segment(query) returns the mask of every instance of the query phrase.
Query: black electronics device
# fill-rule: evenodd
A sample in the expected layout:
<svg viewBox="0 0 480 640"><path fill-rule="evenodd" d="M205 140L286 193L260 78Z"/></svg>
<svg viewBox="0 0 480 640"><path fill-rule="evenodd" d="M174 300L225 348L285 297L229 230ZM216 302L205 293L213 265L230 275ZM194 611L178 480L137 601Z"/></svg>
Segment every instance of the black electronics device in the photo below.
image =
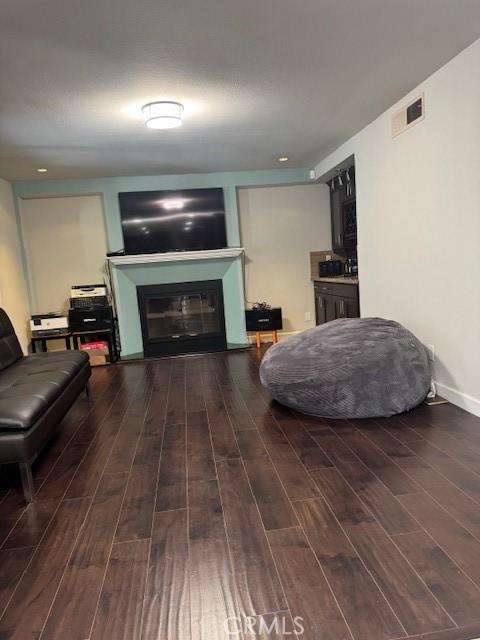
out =
<svg viewBox="0 0 480 640"><path fill-rule="evenodd" d="M340 260L331 260L319 262L319 277L334 277L343 275L343 262Z"/></svg>
<svg viewBox="0 0 480 640"><path fill-rule="evenodd" d="M70 307L73 309L101 309L109 306L106 285L102 283L99 284L75 285L71 287L70 294Z"/></svg>
<svg viewBox="0 0 480 640"><path fill-rule="evenodd" d="M274 331L283 329L282 320L282 312L281 308L271 308L269 309L253 309L245 311L246 323L246 327L247 331Z"/></svg>
<svg viewBox="0 0 480 640"><path fill-rule="evenodd" d="M171 191L119 192L119 202L125 251L127 255L183 251L197 251L224 248L227 246L224 196L222 188L211 188Z"/></svg>
<svg viewBox="0 0 480 640"><path fill-rule="evenodd" d="M71 298L70 302L73 309L99 309L108 307L108 301L107 296L94 296L96 297L91 297Z"/></svg>
<svg viewBox="0 0 480 640"><path fill-rule="evenodd" d="M72 332L79 331L92 331L113 329L113 316L111 306L98 309L92 309L72 308L69 312L69 327Z"/></svg>

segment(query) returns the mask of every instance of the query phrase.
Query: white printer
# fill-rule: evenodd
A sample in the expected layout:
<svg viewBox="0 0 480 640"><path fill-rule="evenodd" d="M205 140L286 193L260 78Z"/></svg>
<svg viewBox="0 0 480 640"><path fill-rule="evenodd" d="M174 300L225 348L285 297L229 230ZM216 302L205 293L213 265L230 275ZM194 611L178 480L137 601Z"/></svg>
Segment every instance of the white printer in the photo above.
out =
<svg viewBox="0 0 480 640"><path fill-rule="evenodd" d="M71 287L70 294L71 299L87 297L103 297L107 295L106 288L105 284L89 284L85 285L76 285Z"/></svg>
<svg viewBox="0 0 480 640"><path fill-rule="evenodd" d="M30 326L32 337L41 337L47 335L51 335L60 334L68 332L68 317L52 313L47 313L45 314L31 315Z"/></svg>

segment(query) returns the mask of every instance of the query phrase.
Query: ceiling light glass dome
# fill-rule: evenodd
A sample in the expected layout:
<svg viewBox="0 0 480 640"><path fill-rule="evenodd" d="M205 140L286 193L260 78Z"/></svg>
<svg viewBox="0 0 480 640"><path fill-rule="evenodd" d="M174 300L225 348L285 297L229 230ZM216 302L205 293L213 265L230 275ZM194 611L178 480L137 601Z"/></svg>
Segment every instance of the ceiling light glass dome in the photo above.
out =
<svg viewBox="0 0 480 640"><path fill-rule="evenodd" d="M184 111L183 105L177 102L165 101L149 103L143 106L142 110L145 120L145 125L150 128L159 130L164 129L169 129L178 127L182 125L183 109Z"/></svg>

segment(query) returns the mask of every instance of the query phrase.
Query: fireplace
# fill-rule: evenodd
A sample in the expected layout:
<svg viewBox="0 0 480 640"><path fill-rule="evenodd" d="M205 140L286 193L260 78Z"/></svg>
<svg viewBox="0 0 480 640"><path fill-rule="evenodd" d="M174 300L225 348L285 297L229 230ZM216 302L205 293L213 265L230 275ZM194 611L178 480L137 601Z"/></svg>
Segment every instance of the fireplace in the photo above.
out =
<svg viewBox="0 0 480 640"><path fill-rule="evenodd" d="M204 281L156 285L138 286L137 291L144 351L144 357L176 355L203 352L220 351L226 349L226 338L224 312L222 280L209 280Z"/></svg>

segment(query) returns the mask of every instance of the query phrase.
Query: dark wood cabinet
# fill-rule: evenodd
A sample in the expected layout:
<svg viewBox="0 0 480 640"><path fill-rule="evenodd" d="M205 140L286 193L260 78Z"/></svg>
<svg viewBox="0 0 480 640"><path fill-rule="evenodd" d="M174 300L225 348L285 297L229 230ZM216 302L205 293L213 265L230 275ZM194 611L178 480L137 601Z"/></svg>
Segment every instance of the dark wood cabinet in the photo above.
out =
<svg viewBox="0 0 480 640"><path fill-rule="evenodd" d="M356 197L355 174L354 165L335 177L331 183L330 195L331 213L332 245L333 251L339 255L346 256L352 256L356 253L357 237L356 210ZM350 179L347 181L347 171Z"/></svg>
<svg viewBox="0 0 480 640"><path fill-rule="evenodd" d="M325 303L324 296L315 292L315 307L316 325L324 324L326 321L326 307Z"/></svg>
<svg viewBox="0 0 480 640"><path fill-rule="evenodd" d="M359 309L358 300L340 297L335 301L336 307L336 318L354 318L359 317Z"/></svg>
<svg viewBox="0 0 480 640"><path fill-rule="evenodd" d="M316 324L318 325L336 319L336 306L335 297L316 292L315 297L316 319Z"/></svg>
<svg viewBox="0 0 480 640"><path fill-rule="evenodd" d="M359 317L359 308L358 285L354 284L349 284L326 282L319 281L314 283L316 318L316 324L319 325L340 318L352 318Z"/></svg>

